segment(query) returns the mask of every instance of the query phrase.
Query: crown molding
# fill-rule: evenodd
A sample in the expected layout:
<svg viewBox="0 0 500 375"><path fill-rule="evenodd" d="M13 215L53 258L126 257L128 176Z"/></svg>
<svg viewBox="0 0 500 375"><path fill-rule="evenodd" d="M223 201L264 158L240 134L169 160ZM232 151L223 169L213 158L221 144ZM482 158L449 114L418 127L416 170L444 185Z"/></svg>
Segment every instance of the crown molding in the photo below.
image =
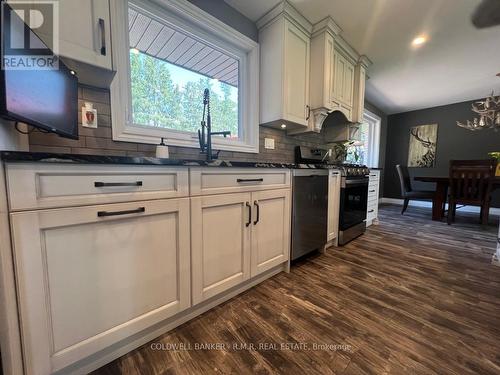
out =
<svg viewBox="0 0 500 375"><path fill-rule="evenodd" d="M263 16L256 22L257 27L259 30L265 27L280 17L283 17L295 24L298 27L306 34L310 36L313 29L312 24L289 3L288 1L284 0L276 5L276 6Z"/></svg>
<svg viewBox="0 0 500 375"><path fill-rule="evenodd" d="M358 60L358 64L360 64L366 69L373 64L371 60L365 55L361 55Z"/></svg>
<svg viewBox="0 0 500 375"><path fill-rule="evenodd" d="M323 32L329 32L332 36L339 35L342 31L341 27L335 22L331 16L330 16L325 17L325 18L313 25L312 32L312 37L313 37Z"/></svg>

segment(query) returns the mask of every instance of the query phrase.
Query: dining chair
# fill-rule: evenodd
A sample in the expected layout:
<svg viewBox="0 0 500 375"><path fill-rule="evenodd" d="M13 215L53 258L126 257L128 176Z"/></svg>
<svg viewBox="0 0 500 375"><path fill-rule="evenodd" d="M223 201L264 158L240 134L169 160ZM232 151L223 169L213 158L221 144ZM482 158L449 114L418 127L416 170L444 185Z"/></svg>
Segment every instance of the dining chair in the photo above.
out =
<svg viewBox="0 0 500 375"><path fill-rule="evenodd" d="M487 224L488 220L491 197L493 178L495 174L496 160L450 160L449 185L449 201L447 221L450 225L454 220L456 212L457 204L480 206L480 220L481 224Z"/></svg>
<svg viewBox="0 0 500 375"><path fill-rule="evenodd" d="M426 200L434 198L435 191L431 191L413 190L411 185L411 181L407 167L398 164L396 167L400 182L401 195L404 200L404 202L401 214L404 214L408 206L410 200Z"/></svg>

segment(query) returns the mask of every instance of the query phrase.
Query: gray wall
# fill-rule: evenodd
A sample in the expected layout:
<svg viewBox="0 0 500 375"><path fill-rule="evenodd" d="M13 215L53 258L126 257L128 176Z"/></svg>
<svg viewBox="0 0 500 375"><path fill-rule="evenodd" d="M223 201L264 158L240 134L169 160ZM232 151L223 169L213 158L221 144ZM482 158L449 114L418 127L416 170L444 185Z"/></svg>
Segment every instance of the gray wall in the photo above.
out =
<svg viewBox="0 0 500 375"><path fill-rule="evenodd" d="M254 23L222 0L187 0L190 2L238 31L247 36L255 41L258 41L258 29Z"/></svg>
<svg viewBox="0 0 500 375"><path fill-rule="evenodd" d="M487 153L493 151L500 151L500 132L495 132L491 130L485 130L474 132L456 126L457 119L462 122L473 117L471 110L471 101L397 114L388 116L386 156L384 175L384 197L400 198L400 188L395 168L395 164L407 164L410 126L438 123L438 131L436 163L434 168L409 168L410 176L448 176L449 161L455 159L488 159ZM498 190L494 194L492 207L500 207L500 191ZM421 189L433 189L433 185L424 183L414 183L414 188Z"/></svg>

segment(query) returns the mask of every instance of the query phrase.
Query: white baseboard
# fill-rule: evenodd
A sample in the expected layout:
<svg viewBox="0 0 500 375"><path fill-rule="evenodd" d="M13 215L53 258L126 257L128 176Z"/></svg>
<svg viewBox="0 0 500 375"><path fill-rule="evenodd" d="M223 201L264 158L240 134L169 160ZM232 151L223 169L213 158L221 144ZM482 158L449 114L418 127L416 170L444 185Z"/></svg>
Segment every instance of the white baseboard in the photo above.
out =
<svg viewBox="0 0 500 375"><path fill-rule="evenodd" d="M432 202L429 201L411 200L410 199L409 206L417 207L432 208ZM380 203L403 205L404 201L403 199L389 198L384 197L379 199ZM458 211L473 213L479 214L480 210L480 207L474 206L466 206L459 209ZM500 208L490 208L490 215L500 216ZM448 208L448 204L446 204L446 209Z"/></svg>

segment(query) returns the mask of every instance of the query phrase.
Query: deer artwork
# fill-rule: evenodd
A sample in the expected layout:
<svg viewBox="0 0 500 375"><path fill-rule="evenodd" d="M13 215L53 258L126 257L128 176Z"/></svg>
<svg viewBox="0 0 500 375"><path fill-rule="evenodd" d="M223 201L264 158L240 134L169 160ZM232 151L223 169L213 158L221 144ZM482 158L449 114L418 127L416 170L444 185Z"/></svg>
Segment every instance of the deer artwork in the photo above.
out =
<svg viewBox="0 0 500 375"><path fill-rule="evenodd" d="M411 128L411 134L420 144L422 146L427 149L426 154L422 155L420 159L416 160L417 166L420 167L432 167L435 159L436 143L431 141L430 138L425 139L420 136L418 127Z"/></svg>

